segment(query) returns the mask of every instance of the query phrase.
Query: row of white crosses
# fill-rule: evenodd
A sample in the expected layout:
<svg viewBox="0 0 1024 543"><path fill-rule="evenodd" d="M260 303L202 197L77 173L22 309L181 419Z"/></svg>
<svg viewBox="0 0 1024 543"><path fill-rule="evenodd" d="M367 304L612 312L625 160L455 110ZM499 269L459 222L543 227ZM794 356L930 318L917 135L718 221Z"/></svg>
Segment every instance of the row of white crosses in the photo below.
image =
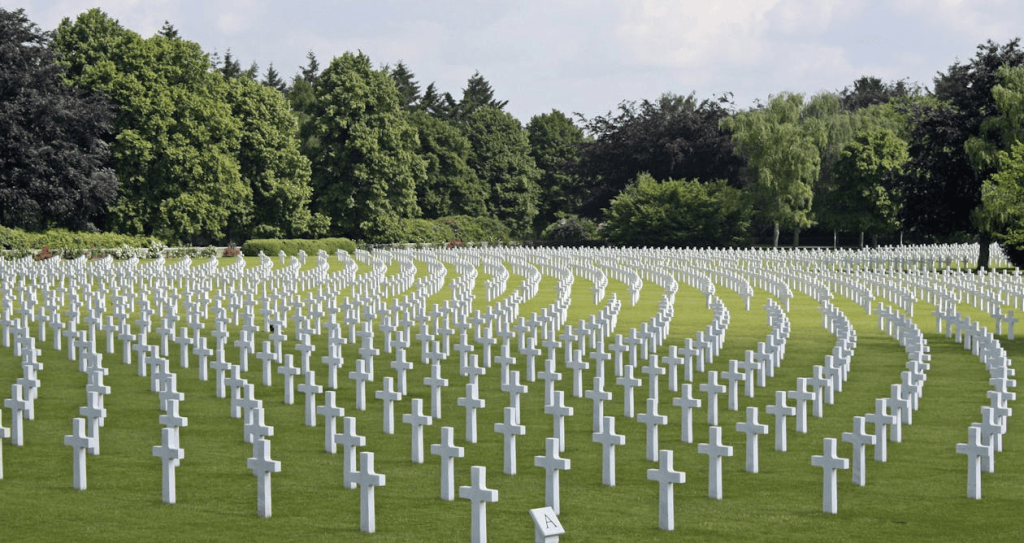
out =
<svg viewBox="0 0 1024 543"><path fill-rule="evenodd" d="M711 360L710 359L713 354L711 354L715 351L713 347L709 345L708 350L709 348L709 358L708 362L710 363ZM712 443L706 444L709 446L710 446L716 443L716 440L718 443L716 444L720 445L720 437L719 440L712 439ZM655 411L651 409L649 409L648 412L652 417L656 416L654 415ZM712 328L712 330L709 330L709 335L714 335L714 329L713 331L714 325L708 328ZM656 379L656 377L657 373L652 371L650 374L651 377ZM646 366L650 368L655 368L657 367L657 363L656 362L650 366ZM481 337L486 337L487 334L485 333L481 335L478 335L478 339ZM269 446L267 449L267 453L266 457L269 458ZM720 317L718 316L722 313L716 313L716 320ZM721 337L724 338L724 328L722 328L723 333L722 333ZM597 390L600 388L599 386L595 385L595 390ZM567 355L568 355L569 352L568 348L566 351ZM144 366L140 365L140 371ZM650 387L654 390L656 390L656 387ZM658 425L654 425L655 431ZM634 365L632 364L628 367L633 367ZM674 364L673 366L672 364L671 368L675 368ZM140 357L142 355L141 351L140 353ZM748 435L748 441L749 439L749 433ZM254 457L258 456L254 454ZM615 430L612 430L612 434L614 431ZM720 348L720 343L718 347ZM754 435L756 436L757 434L755 433ZM654 441L656 442L657 440L655 439ZM467 396L470 396L468 393ZM748 459L748 463L749 465L749 461ZM756 462L755 460L755 464L756 466ZM725 307L723 306L722 306L723 308ZM657 328L657 327L658 326L654 327ZM221 349L220 349L221 351L223 350ZM554 404L554 402L551 403ZM564 445L565 444L561 445L564 446ZM720 456L719 459L720 461Z"/></svg>

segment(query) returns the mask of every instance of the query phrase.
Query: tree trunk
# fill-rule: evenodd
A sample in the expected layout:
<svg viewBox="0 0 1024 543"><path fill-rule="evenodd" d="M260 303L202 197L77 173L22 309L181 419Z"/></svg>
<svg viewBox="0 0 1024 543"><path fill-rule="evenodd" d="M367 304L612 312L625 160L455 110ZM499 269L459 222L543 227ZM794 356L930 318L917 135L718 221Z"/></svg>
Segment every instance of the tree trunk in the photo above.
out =
<svg viewBox="0 0 1024 543"><path fill-rule="evenodd" d="M877 233L872 234L872 245L875 249L879 246Z"/></svg>
<svg viewBox="0 0 1024 543"><path fill-rule="evenodd" d="M977 265L978 270L988 269L990 258L990 246L993 240L990 232L983 231L979 233L979 253Z"/></svg>
<svg viewBox="0 0 1024 543"><path fill-rule="evenodd" d="M859 245L862 250L864 247L864 232L860 230L859 237Z"/></svg>
<svg viewBox="0 0 1024 543"><path fill-rule="evenodd" d="M799 247L799 236L800 230L798 229L794 229L793 236L793 247L794 249Z"/></svg>
<svg viewBox="0 0 1024 543"><path fill-rule="evenodd" d="M775 221L773 229L773 248L777 249L779 245L780 227L779 223Z"/></svg>
<svg viewBox="0 0 1024 543"><path fill-rule="evenodd" d="M835 230L833 230L833 249L836 250L837 248L837 231Z"/></svg>

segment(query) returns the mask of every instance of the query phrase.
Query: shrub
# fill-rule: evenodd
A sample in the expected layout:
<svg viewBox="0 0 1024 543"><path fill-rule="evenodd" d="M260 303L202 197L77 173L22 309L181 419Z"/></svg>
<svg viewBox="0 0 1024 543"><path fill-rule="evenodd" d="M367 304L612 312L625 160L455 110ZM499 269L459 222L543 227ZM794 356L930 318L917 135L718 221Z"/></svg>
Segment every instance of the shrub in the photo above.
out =
<svg viewBox="0 0 1024 543"><path fill-rule="evenodd" d="M569 242L569 243L576 242L593 241L599 239L599 231L597 223L591 219L587 218L581 218L575 215L559 213L560 218L546 227L541 234L541 239L546 241Z"/></svg>
<svg viewBox="0 0 1024 543"><path fill-rule="evenodd" d="M354 253L356 246L355 242L346 238L323 238L314 240L302 239L251 239L245 242L241 248L243 253L250 256L255 256L261 251L266 255L272 257L277 256L282 249L288 256L297 255L301 249L309 255L315 255L318 250L323 250L329 254L334 254L339 248L349 253Z"/></svg>

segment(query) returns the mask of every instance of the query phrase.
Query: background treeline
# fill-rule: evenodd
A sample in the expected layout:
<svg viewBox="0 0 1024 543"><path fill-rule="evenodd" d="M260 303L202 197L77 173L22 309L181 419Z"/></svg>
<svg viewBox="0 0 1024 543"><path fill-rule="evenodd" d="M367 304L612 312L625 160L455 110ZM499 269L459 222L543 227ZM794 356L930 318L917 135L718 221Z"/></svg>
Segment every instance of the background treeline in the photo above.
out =
<svg viewBox="0 0 1024 543"><path fill-rule="evenodd" d="M1024 53L1018 41L981 44L969 62L956 61L933 79L933 88L865 76L834 92L771 95L750 109L736 110L729 94L710 98L667 93L654 99L620 103L614 111L589 119L552 110L520 124L480 73L473 74L459 96L419 82L405 63L375 66L363 53L343 53L324 65L310 52L300 72L287 82L273 66L244 65L230 53L209 55L169 25L146 39L96 9L64 20L54 32L42 32L21 10L0 12L0 225L35 231L58 227L155 237L165 242L197 245L239 243L249 239L347 237L365 242L538 241L668 246L778 244L782 232L828 245L841 232L858 242L929 241L999 240L1012 249L1024 246L1024 133Z"/></svg>

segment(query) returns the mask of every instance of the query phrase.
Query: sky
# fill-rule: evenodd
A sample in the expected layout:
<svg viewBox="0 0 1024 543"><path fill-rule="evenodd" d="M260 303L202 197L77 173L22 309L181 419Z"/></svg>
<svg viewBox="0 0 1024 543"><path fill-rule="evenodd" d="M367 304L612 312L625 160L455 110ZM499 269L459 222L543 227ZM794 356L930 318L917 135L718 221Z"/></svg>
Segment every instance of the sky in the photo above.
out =
<svg viewBox="0 0 1024 543"><path fill-rule="evenodd" d="M289 81L307 63L306 54L312 50L323 67L346 51L362 51L378 66L403 61L424 90L430 82L459 98L468 78L477 71L492 84L496 99L509 101L505 109L523 122L553 109L590 118L613 111L623 101L653 100L667 92L713 99L731 92L735 107L742 110L781 92L813 93L843 89L865 74L889 81L906 79L931 89L933 78L956 61L967 62L987 39L1002 44L1024 33L1024 1L1007 0L448 0L0 0L2 9L24 8L28 18L45 30L55 29L61 21L96 6L127 28L149 38L168 20L184 39L197 42L208 53L229 51L245 67L256 61L262 75L270 63Z"/></svg>

